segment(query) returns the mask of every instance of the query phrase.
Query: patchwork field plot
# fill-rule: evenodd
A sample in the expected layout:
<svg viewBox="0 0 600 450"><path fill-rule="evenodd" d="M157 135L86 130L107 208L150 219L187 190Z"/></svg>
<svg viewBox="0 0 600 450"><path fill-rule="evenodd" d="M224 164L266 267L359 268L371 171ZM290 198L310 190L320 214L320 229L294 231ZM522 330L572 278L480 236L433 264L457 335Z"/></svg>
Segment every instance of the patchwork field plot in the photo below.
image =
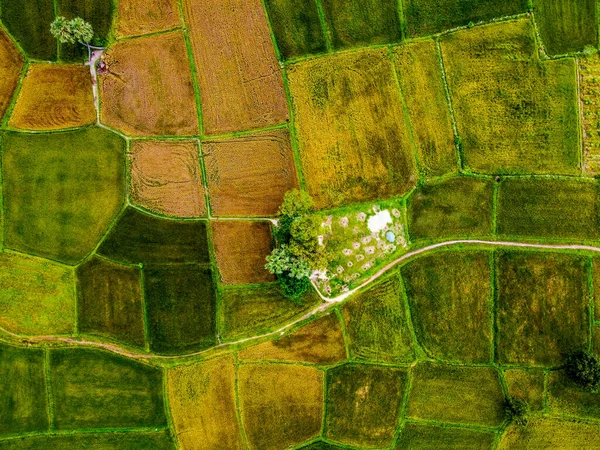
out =
<svg viewBox="0 0 600 450"><path fill-rule="evenodd" d="M524 369L510 369L504 371L504 376L509 395L514 398L518 398L526 401L532 411L542 410L544 405L544 373L542 370L532 369L522 370Z"/></svg>
<svg viewBox="0 0 600 450"><path fill-rule="evenodd" d="M498 234L505 236L536 237L553 238L567 238L581 240L596 240L600 235L600 222L598 218L598 204L599 190L596 183L585 183L572 181L543 179L515 179L505 179L500 185L498 195L498 207L497 218Z"/></svg>
<svg viewBox="0 0 600 450"><path fill-rule="evenodd" d="M535 9L535 18L546 50L550 55L564 54L583 50L585 46L598 46L598 29L597 4L595 0L579 0L575 2L567 0L535 0L533 4Z"/></svg>
<svg viewBox="0 0 600 450"><path fill-rule="evenodd" d="M407 423L402 429L398 440L395 447L396 450L409 450L428 449L451 450L488 450L493 448L495 437L494 433L483 431L460 428L446 427L413 423Z"/></svg>
<svg viewBox="0 0 600 450"><path fill-rule="evenodd" d="M210 201L213 215L220 216L268 216L276 214L286 192L299 186L288 130L276 130L233 139L209 141L202 144L207 168L208 186L211 199Z"/></svg>
<svg viewBox="0 0 600 450"><path fill-rule="evenodd" d="M119 211L124 200L125 182L125 142L114 134L99 128L89 128L71 132L45 134L7 133L3 138L2 164L6 246L13 249L60 261L69 264L76 264L92 251Z"/></svg>
<svg viewBox="0 0 600 450"><path fill-rule="evenodd" d="M96 115L89 70L86 66L73 65L35 64L30 67L21 87L20 93L8 124L15 128L27 130L55 130L65 128L71 128L95 123Z"/></svg>
<svg viewBox="0 0 600 450"><path fill-rule="evenodd" d="M547 366L555 366L561 364L565 355L578 350L585 350L588 344L589 322L588 312L586 260L575 256L556 254L532 254L524 252L509 252L501 251L496 254L497 276L497 347L496 360L502 364L521 364Z"/></svg>
<svg viewBox="0 0 600 450"><path fill-rule="evenodd" d="M401 41L401 29L397 0L369 0L365 1L353 0L322 0L323 8L330 30L334 46L338 48L359 47L377 44L384 44Z"/></svg>
<svg viewBox="0 0 600 450"><path fill-rule="evenodd" d="M412 193L407 202L408 218L408 233L412 241L428 240L466 236L470 238L488 236L492 234L493 207L493 183L489 180L470 177L457 177L420 186Z"/></svg>
<svg viewBox="0 0 600 450"><path fill-rule="evenodd" d="M162 427L166 425L163 403L161 376L160 370L134 361L100 351L84 349L62 349L50 351L50 375L54 400L54 414L56 430L74 430L82 428L105 428Z"/></svg>
<svg viewBox="0 0 600 450"><path fill-rule="evenodd" d="M183 0L185 15L198 76L202 101L202 111L205 134L220 134L266 127L285 122L289 116L282 79L270 35L265 13L260 0L227 0L223 2L199 2L192 0Z"/></svg>
<svg viewBox="0 0 600 450"><path fill-rule="evenodd" d="M143 305L140 268L134 267L129 267L110 262L96 257L92 258L77 268L77 286L78 332L83 333L97 334L131 344L143 347L145 343Z"/></svg>
<svg viewBox="0 0 600 450"><path fill-rule="evenodd" d="M345 448L333 444L327 443L323 441L317 441L302 447L299 448L302 450L342 450Z"/></svg>
<svg viewBox="0 0 600 450"><path fill-rule="evenodd" d="M498 450L523 450L535 448L537 450L549 450L559 448L567 450L585 449L594 450L600 449L600 430L597 423L587 423L579 421L550 418L538 418L530 421L527 427L515 425L508 428L499 443Z"/></svg>
<svg viewBox="0 0 600 450"><path fill-rule="evenodd" d="M115 34L120 38L152 33L167 30L181 25L181 20L178 9L177 0L155 0L151 2L140 0L120 0L117 4L117 20Z"/></svg>
<svg viewBox="0 0 600 450"><path fill-rule="evenodd" d="M341 326L335 314L332 313L301 328L283 337L241 350L238 355L240 360L247 361L274 360L294 361L324 365L336 364L346 359L346 351Z"/></svg>
<svg viewBox="0 0 600 450"><path fill-rule="evenodd" d="M48 435L32 436L15 439L0 441L0 450L34 450L38 449L51 450L63 450L69 448L84 448L88 450L129 450L133 448L160 450L175 450L176 446L168 432L164 431L157 432L131 432L117 433L113 432L103 433L89 433L58 435Z"/></svg>
<svg viewBox="0 0 600 450"><path fill-rule="evenodd" d="M239 391L241 415L250 449L266 450L286 448L293 445L297 445L318 435L321 429L323 410L323 393L324 375L322 371L310 367L281 364L251 364L239 366Z"/></svg>
<svg viewBox="0 0 600 450"><path fill-rule="evenodd" d="M327 410L325 424L325 434L328 438L347 444L381 448L389 446L392 442L399 418L400 406L403 393L406 388L406 371L395 368L374 366L359 364L348 364L329 370L327 374L327 397L326 404Z"/></svg>
<svg viewBox="0 0 600 450"><path fill-rule="evenodd" d="M3 29L0 29L0 119L4 116L17 85L24 62L23 57Z"/></svg>
<svg viewBox="0 0 600 450"><path fill-rule="evenodd" d="M156 135L195 135L199 134L198 117L190 65L182 32L174 32L155 36L139 38L118 43L107 52L105 59L109 72L99 78L102 104L101 111L101 121L131 136Z"/></svg>
<svg viewBox="0 0 600 450"><path fill-rule="evenodd" d="M435 421L462 424L467 424L491 427L497 427L503 422L504 416L502 407L504 396L498 375L494 369L485 367L466 367L442 365L430 363L421 363L412 369L412 385L409 395L407 417Z"/></svg>
<svg viewBox="0 0 600 450"><path fill-rule="evenodd" d="M574 59L540 62L535 45L533 24L530 20L522 19L517 21L490 25L457 32L443 37L442 50L459 133L462 139L465 165L474 171L494 174L511 173L578 174L580 146L578 135L577 79Z"/></svg>
<svg viewBox="0 0 600 450"><path fill-rule="evenodd" d="M73 271L50 261L9 253L1 253L0 258L0 326L12 332L29 336L60 334L69 334L74 331L75 317L75 304L74 287L75 281Z"/></svg>
<svg viewBox="0 0 600 450"><path fill-rule="evenodd" d="M600 174L600 103L596 100L600 92L600 59L597 55L579 60L579 70L580 96L582 111L582 118L584 153L582 164L584 173L588 175L595 175Z"/></svg>
<svg viewBox="0 0 600 450"><path fill-rule="evenodd" d="M459 26L467 25L471 22L478 22L526 12L528 8L528 0L509 0L500 2L493 0L442 0L434 3L428 0L405 0L404 5L404 11L406 34L411 37L422 36L436 33Z"/></svg>
<svg viewBox="0 0 600 450"><path fill-rule="evenodd" d="M302 167L308 190L318 207L331 207L386 198L406 193L416 184L417 172L413 149L404 115L392 64L388 58L385 50L369 50L321 58L289 66L288 73L300 148Z"/></svg>
<svg viewBox="0 0 600 450"><path fill-rule="evenodd" d="M168 388L171 412L178 440L182 448L197 450L219 448L225 450L242 450L243 445L241 432L236 410L235 376L234 359L231 355L201 363L179 367L168 372Z"/></svg>
<svg viewBox="0 0 600 450"><path fill-rule="evenodd" d="M486 252L468 252L443 252L418 259L402 268L401 274L404 279L413 323L418 341L430 357L441 361L471 363L478 362L483 363L491 361L492 343L492 319L490 254ZM450 272L447 267L453 267Z"/></svg>
<svg viewBox="0 0 600 450"><path fill-rule="evenodd" d="M199 161L199 149L197 141L151 141L133 141L130 152L131 170L130 188L132 201L151 211L170 216L181 217L198 217L206 214L206 206L205 195Z"/></svg>
<svg viewBox="0 0 600 450"><path fill-rule="evenodd" d="M351 356L354 360L358 360L385 363L408 363L414 361L414 352L411 331L409 327L407 315L404 306L402 287L398 275L394 274L347 303L342 308Z"/></svg>
<svg viewBox="0 0 600 450"><path fill-rule="evenodd" d="M434 40L429 40L407 45L394 50L394 62L412 126L415 142L418 152L419 162L426 175L439 175L457 171L457 158L450 112L435 44Z"/></svg>
<svg viewBox="0 0 600 450"><path fill-rule="evenodd" d="M591 418L596 419L600 418L600 396L596 393L589 392L582 389L569 380L564 371L554 371L549 374L548 391L548 407L552 414L559 415L565 415L586 418Z"/></svg>

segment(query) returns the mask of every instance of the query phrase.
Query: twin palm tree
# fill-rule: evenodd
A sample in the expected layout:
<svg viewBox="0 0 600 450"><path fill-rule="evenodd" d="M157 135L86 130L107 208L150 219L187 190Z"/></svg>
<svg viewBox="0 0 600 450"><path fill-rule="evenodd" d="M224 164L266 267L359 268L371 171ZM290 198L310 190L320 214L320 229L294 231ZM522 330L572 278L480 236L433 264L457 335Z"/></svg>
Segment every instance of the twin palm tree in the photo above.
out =
<svg viewBox="0 0 600 450"><path fill-rule="evenodd" d="M88 51L88 60L91 60L92 54L92 50L97 49L101 50L104 48L90 45L90 41L94 38L94 32L92 26L79 17L69 20L64 17L60 16L53 21L50 27L50 32L59 42L64 44L66 43L73 44L78 43L87 47Z"/></svg>

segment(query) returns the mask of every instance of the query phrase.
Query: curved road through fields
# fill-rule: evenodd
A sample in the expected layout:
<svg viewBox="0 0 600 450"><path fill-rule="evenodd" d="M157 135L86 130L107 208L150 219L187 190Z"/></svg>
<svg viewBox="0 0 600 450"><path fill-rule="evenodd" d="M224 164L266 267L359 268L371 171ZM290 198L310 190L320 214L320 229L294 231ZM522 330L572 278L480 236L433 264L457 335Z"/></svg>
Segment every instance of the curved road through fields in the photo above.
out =
<svg viewBox="0 0 600 450"><path fill-rule="evenodd" d="M315 286L315 290L324 302L316 308L275 331L231 342L223 343L204 350L184 355L177 355L167 356L133 352L114 344L55 336L41 336L30 338L16 334L1 328L0 331L10 336L15 340L20 340L29 344L48 342L60 342L71 345L101 348L131 358L141 360L164 360L183 359L200 355L217 350L243 343L281 334L298 323L327 310L363 289L399 264L411 259L416 256L441 248L459 245L472 245L498 247L527 248L549 250L580 250L600 253L600 247L576 244L540 244L505 241L473 240L464 239L446 241L426 246L409 252L389 263L367 279L357 287L334 297L324 296Z"/></svg>

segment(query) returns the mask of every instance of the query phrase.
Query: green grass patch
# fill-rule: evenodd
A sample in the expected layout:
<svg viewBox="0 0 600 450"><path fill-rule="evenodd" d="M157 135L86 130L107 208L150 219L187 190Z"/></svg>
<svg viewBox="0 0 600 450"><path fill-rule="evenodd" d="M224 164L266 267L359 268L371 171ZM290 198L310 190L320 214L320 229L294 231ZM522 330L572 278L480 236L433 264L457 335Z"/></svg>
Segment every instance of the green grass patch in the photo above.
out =
<svg viewBox="0 0 600 450"><path fill-rule="evenodd" d="M459 134L461 138L465 166L476 172L487 173L579 174L580 141L576 68L573 58L541 62L538 56L532 20L521 20L489 25L461 31L443 37L441 41L443 56Z"/></svg>
<svg viewBox="0 0 600 450"><path fill-rule="evenodd" d="M488 450L492 448L495 438L495 434L490 432L483 431L433 425L428 425L413 423L407 423L402 429L398 440L395 446L395 450L418 450L427 449L450 450Z"/></svg>
<svg viewBox="0 0 600 450"><path fill-rule="evenodd" d="M528 0L507 0L503 1L493 0L441 0L437 1L425 0L404 0L404 7L405 27L407 35L411 37L422 36L433 34L460 26L464 26L472 22L487 21L495 18L522 13L528 11Z"/></svg>
<svg viewBox="0 0 600 450"><path fill-rule="evenodd" d="M511 426L506 430L499 443L498 450L554 450L558 449L565 450L596 450L600 448L600 429L597 423L585 423L577 421L548 418L531 419L526 427L515 424Z"/></svg>
<svg viewBox="0 0 600 450"><path fill-rule="evenodd" d="M354 47L362 47L370 45L393 43L401 40L401 31L397 0L323 0L323 7L325 15L332 37L333 44L336 49Z"/></svg>
<svg viewBox="0 0 600 450"><path fill-rule="evenodd" d="M117 261L136 264L171 263L205 263L209 262L206 222L197 220L177 220L157 217L130 207L126 210L98 249L98 253Z"/></svg>
<svg viewBox="0 0 600 450"><path fill-rule="evenodd" d="M557 55L581 51L587 46L598 47L598 28L597 5L596 0L534 0L536 22L546 50L551 55Z"/></svg>
<svg viewBox="0 0 600 450"><path fill-rule="evenodd" d="M73 332L75 320L75 299L74 290L75 280L73 271L48 261L27 256L8 253L1 253L0 258L0 326L16 333L30 336L60 334L68 334Z"/></svg>
<svg viewBox="0 0 600 450"><path fill-rule="evenodd" d="M564 415L598 419L600 418L600 394L587 391L582 389L569 380L565 372L562 370L551 372L549 376L548 395L548 407L552 415Z"/></svg>
<svg viewBox="0 0 600 450"><path fill-rule="evenodd" d="M592 285L594 301L594 321L600 321L600 258L594 258L592 261Z"/></svg>
<svg viewBox="0 0 600 450"><path fill-rule="evenodd" d="M315 0L265 0L266 8L282 59L288 59L303 56L309 54L322 53L327 51L324 34L321 28L319 16Z"/></svg>
<svg viewBox="0 0 600 450"><path fill-rule="evenodd" d="M6 247L75 265L93 250L121 208L125 193L125 142L115 134L100 128L88 128L82 130L49 134L7 133L3 140L2 163L4 195Z"/></svg>
<svg viewBox="0 0 600 450"><path fill-rule="evenodd" d="M336 445L327 443L322 441L317 441L302 447L301 446L299 450L343 450L344 448Z"/></svg>
<svg viewBox="0 0 600 450"><path fill-rule="evenodd" d="M504 376L509 395L514 398L517 398L526 401L529 406L531 411L541 411L544 406L544 381L545 373L540 369L509 369L504 371Z"/></svg>
<svg viewBox="0 0 600 450"><path fill-rule="evenodd" d="M283 326L293 318L302 315L317 306L320 300L312 290L304 297L303 305L296 305L282 295L279 285L275 284L266 284L261 286L241 288L229 288L222 291L221 296L221 305L223 317L223 329L222 336L227 341L232 341L276 330Z"/></svg>
<svg viewBox="0 0 600 450"><path fill-rule="evenodd" d="M346 364L327 371L327 389L325 435L330 439L347 444L370 447L388 447L392 442L396 428L407 375L405 370L395 368L357 364Z"/></svg>
<svg viewBox="0 0 600 450"><path fill-rule="evenodd" d="M576 351L587 349L589 330L587 279L587 262L584 258L562 254L518 252L514 251L499 251L496 256L497 271L497 349L496 358L500 364L521 364L541 366L555 366L561 364L566 355Z"/></svg>
<svg viewBox="0 0 600 450"><path fill-rule="evenodd" d="M41 449L48 450L80 449L93 450L130 450L134 449L145 450L173 450L177 448L168 431L160 431L156 432L96 433L88 433L65 435L54 435L32 436L0 441L0 449L13 450L37 450Z"/></svg>
<svg viewBox="0 0 600 450"><path fill-rule="evenodd" d="M77 268L77 287L78 329L80 333L86 333L97 334L138 346L144 347L145 341L140 268L128 267L94 257Z"/></svg>
<svg viewBox="0 0 600 450"><path fill-rule="evenodd" d="M508 236L547 238L568 238L580 240L595 240L600 237L599 228L600 224L598 204L598 188L596 184L562 180L542 179L523 179L515 178L504 180L500 185L498 193L497 225L499 235Z"/></svg>
<svg viewBox="0 0 600 450"><path fill-rule="evenodd" d="M492 353L492 335L491 273L489 252L443 252L420 258L403 267L401 273L404 279L414 327L419 342L427 354L432 358L448 362L490 362Z"/></svg>
<svg viewBox="0 0 600 450"><path fill-rule="evenodd" d="M494 369L486 367L467 367L443 365L431 363L422 363L413 368L412 377L412 385L408 400L407 417L426 420L443 422L491 427L499 426L503 422L504 416L503 407L504 395L498 375Z"/></svg>
<svg viewBox="0 0 600 450"><path fill-rule="evenodd" d="M159 369L101 351L85 349L62 349L50 351L50 375L54 400L54 413L57 430L72 430L90 428L105 428L162 427L166 425L163 403L162 384L162 375Z"/></svg>
<svg viewBox="0 0 600 450"><path fill-rule="evenodd" d="M493 186L492 181L470 177L458 177L423 185L416 189L409 198L407 203L408 215L408 231L411 241L426 240L433 240L441 238L471 238L488 236L492 234L493 196Z"/></svg>
<svg viewBox="0 0 600 450"><path fill-rule="evenodd" d="M216 340L216 295L211 270L197 265L188 264L184 265L153 265L144 268L145 292L148 322L150 350L160 353L179 353L206 348L214 344Z"/></svg>
<svg viewBox="0 0 600 450"><path fill-rule="evenodd" d="M47 410L47 399L44 367L45 351L38 349L24 349L0 344L0 405L0 434L13 434L48 430L49 422Z"/></svg>
<svg viewBox="0 0 600 450"><path fill-rule="evenodd" d="M0 17L2 22L27 54L32 58L43 60L52 60L56 58L56 54L57 46L55 38L51 35L49 30L51 22L54 20L54 10L52 1L44 0L0 0Z"/></svg>
<svg viewBox="0 0 600 450"><path fill-rule="evenodd" d="M413 347L411 331L409 327L404 306L402 288L398 275L396 273L342 305L342 311L352 359L372 362L407 363L414 361L415 356Z"/></svg>

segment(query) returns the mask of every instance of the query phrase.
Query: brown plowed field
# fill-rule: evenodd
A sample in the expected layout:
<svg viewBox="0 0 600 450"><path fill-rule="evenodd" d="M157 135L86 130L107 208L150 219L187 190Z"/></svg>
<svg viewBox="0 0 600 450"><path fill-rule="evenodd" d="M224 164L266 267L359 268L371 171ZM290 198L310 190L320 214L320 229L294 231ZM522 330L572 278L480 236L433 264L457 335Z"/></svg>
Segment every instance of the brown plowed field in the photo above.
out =
<svg viewBox="0 0 600 450"><path fill-rule="evenodd" d="M14 128L30 130L53 130L77 127L94 123L96 118L90 73L88 68L82 65L35 64L30 67L25 78L9 123Z"/></svg>
<svg viewBox="0 0 600 450"><path fill-rule="evenodd" d="M147 209L161 214L178 217L198 217L206 214L206 206L198 153L198 143L194 141L133 141L131 148L130 156L131 166L131 197L134 202Z"/></svg>
<svg viewBox="0 0 600 450"><path fill-rule="evenodd" d="M197 135L199 131L196 105L191 73L183 33L179 31L160 35L129 40L117 44L107 52L105 59L110 72L100 78L100 85L102 105L101 110L101 121L132 136L147 135Z"/></svg>
<svg viewBox="0 0 600 450"><path fill-rule="evenodd" d="M16 48L6 33L0 28L0 119L3 117L10 102L12 96L17 85L18 81L24 61L22 56Z"/></svg>
<svg viewBox="0 0 600 450"><path fill-rule="evenodd" d="M260 128L282 123L289 117L280 69L277 62L266 19L260 0L232 0L210 1L184 0L185 15L190 34L190 39L197 68L202 100L205 134L218 134Z"/></svg>
<svg viewBox="0 0 600 450"><path fill-rule="evenodd" d="M146 34L170 29L181 25L181 19L178 11L177 0L120 0L118 3L118 16L116 33L119 38L124 37Z"/></svg>
<svg viewBox="0 0 600 450"><path fill-rule="evenodd" d="M244 284L274 281L274 277L265 268L265 259L272 249L272 240L270 224L266 222L216 221L213 225L214 244L217 262L222 281L226 284Z"/></svg>
<svg viewBox="0 0 600 450"><path fill-rule="evenodd" d="M210 201L213 214L217 216L268 216L276 214L286 192L299 186L288 130L276 130L232 139L204 142L203 147L206 160Z"/></svg>

